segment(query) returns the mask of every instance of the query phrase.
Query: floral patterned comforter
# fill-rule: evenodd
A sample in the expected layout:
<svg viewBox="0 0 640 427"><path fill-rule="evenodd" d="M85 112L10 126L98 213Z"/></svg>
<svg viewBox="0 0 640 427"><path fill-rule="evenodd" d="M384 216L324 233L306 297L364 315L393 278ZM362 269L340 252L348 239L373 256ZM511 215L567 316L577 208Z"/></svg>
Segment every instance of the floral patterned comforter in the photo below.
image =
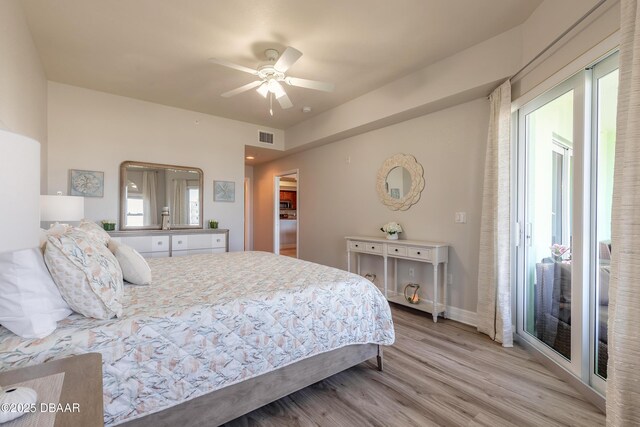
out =
<svg viewBox="0 0 640 427"><path fill-rule="evenodd" d="M276 369L308 357L352 344L373 343L387 345L394 343L394 328L388 303L374 285L359 276L340 270L308 262L261 252L232 253L149 260L154 282L149 286L125 286L124 310L122 318L107 320L91 319L75 314L58 323L58 329L51 335L41 340L24 340L0 326L0 371L41 363L53 359L90 352L101 352L103 360L105 425L113 425L170 407L184 401Z"/></svg>

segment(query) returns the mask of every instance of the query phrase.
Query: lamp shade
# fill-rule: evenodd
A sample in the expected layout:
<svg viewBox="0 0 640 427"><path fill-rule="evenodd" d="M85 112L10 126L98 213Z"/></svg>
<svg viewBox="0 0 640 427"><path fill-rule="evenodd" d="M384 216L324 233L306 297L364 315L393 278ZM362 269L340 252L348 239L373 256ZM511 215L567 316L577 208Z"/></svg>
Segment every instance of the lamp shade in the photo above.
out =
<svg viewBox="0 0 640 427"><path fill-rule="evenodd" d="M65 221L70 222L75 221L79 221L84 218L84 197L56 195L42 195L40 198L40 220L46 222L56 222Z"/></svg>
<svg viewBox="0 0 640 427"><path fill-rule="evenodd" d="M39 242L39 227L40 161L40 143L30 138L0 129L0 253L10 251L37 247Z"/></svg>

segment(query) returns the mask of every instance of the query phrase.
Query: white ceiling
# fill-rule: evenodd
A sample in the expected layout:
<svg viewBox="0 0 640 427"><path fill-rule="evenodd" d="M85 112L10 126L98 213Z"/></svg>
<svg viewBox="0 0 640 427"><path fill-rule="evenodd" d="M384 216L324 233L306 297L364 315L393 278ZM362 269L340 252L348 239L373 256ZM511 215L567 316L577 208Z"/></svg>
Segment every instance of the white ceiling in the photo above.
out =
<svg viewBox="0 0 640 427"><path fill-rule="evenodd" d="M522 23L542 0L236 0L23 0L28 21L48 78L54 81L272 127L284 129L374 89L389 82ZM222 98L219 94L252 81L254 76L206 62L209 57L224 59L252 68L263 60L265 48L275 48L281 51L289 44L305 54L288 72L291 76L334 82L337 89L331 94L286 86L294 107L286 111L274 104L274 117L269 117L267 101L253 90L231 98ZM312 106L312 113L301 113L302 106Z"/></svg>

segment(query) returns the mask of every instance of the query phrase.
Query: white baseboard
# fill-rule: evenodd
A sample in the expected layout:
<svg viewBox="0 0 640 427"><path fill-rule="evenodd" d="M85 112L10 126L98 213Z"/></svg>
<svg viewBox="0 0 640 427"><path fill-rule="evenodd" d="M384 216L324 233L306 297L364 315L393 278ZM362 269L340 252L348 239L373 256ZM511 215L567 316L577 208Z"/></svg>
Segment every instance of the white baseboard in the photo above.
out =
<svg viewBox="0 0 640 427"><path fill-rule="evenodd" d="M476 312L469 311L459 308L450 306L446 308L446 318L462 323L473 326L477 326Z"/></svg>

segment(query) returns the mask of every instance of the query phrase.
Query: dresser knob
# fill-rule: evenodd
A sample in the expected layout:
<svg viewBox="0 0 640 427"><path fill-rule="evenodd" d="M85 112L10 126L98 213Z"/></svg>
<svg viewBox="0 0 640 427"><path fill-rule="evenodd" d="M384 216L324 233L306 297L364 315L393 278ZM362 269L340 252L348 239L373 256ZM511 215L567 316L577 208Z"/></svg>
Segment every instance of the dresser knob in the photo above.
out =
<svg viewBox="0 0 640 427"><path fill-rule="evenodd" d="M357 245L356 243L355 247L359 247L358 243Z"/></svg>
<svg viewBox="0 0 640 427"><path fill-rule="evenodd" d="M162 241L158 241L157 244L158 245L162 245L163 242Z"/></svg>
<svg viewBox="0 0 640 427"><path fill-rule="evenodd" d="M417 255L420 255L422 253L419 251L418 250Z"/></svg>
<svg viewBox="0 0 640 427"><path fill-rule="evenodd" d="M395 252L398 252L398 249L396 247Z"/></svg>
<svg viewBox="0 0 640 427"><path fill-rule="evenodd" d="M220 239L215 240L218 242L220 242Z"/></svg>
<svg viewBox="0 0 640 427"><path fill-rule="evenodd" d="M371 248L372 250L375 249L375 246L372 246Z"/></svg>
<svg viewBox="0 0 640 427"><path fill-rule="evenodd" d="M181 239L180 241L179 239L178 244L182 244L183 243Z"/></svg>

